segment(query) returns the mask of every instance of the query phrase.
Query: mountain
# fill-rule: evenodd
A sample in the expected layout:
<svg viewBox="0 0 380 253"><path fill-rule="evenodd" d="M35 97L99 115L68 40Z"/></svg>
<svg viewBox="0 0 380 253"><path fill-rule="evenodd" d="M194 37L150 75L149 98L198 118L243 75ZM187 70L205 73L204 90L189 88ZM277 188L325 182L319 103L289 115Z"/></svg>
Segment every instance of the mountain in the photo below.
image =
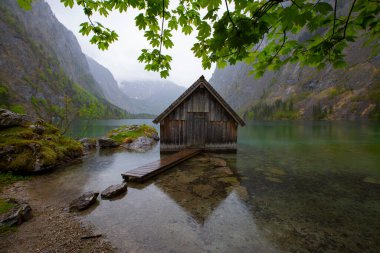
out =
<svg viewBox="0 0 380 253"><path fill-rule="evenodd" d="M145 80L138 81L123 81L120 83L120 87L124 94L138 103L142 108L142 112L154 114L159 114L164 110L176 99L185 91L185 88L169 81L161 80L157 81Z"/></svg>
<svg viewBox="0 0 380 253"><path fill-rule="evenodd" d="M125 117L127 113L106 100L102 88L95 80L90 71L88 62L72 32L66 29L55 17L48 4L41 0L33 0L33 8L29 11L24 11L18 6L17 1L9 0L1 0L0 5L0 30L1 34L0 41L0 106L9 108L15 111L41 117L50 121L62 118L64 113L69 114L78 114L83 117L99 118L104 117Z"/></svg>
<svg viewBox="0 0 380 253"><path fill-rule="evenodd" d="M304 67L299 64L289 64L274 72L269 70L259 80L248 74L253 68L243 63L215 70L210 81L215 88L226 100L230 105L247 119L347 119L351 120L360 119L380 119L380 56L372 56L370 47L363 45L364 39L362 38L350 44L345 51L346 58L348 65L342 69L336 69L329 65L319 71L310 67Z"/></svg>
<svg viewBox="0 0 380 253"><path fill-rule="evenodd" d="M115 105L128 111L132 113L140 113L144 111L144 106L138 101L127 96L128 92L125 94L120 88L117 82L111 72L105 67L87 55L87 59L91 73L100 87L104 95L107 100Z"/></svg>

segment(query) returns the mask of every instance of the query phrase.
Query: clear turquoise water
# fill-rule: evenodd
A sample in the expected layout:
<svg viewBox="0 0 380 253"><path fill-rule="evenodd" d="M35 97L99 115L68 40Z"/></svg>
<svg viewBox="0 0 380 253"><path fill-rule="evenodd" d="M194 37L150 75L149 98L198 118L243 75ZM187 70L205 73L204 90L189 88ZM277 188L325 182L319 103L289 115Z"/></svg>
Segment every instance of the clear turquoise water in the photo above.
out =
<svg viewBox="0 0 380 253"><path fill-rule="evenodd" d="M380 252L380 124L355 122L256 122L239 129L238 149L236 154L202 154L187 161L143 184L130 184L127 194L113 201L101 200L97 206L82 214L83 219L91 223L122 252ZM122 182L121 173L160 158L159 144L146 153L127 152L123 150L113 150L97 151L89 155L81 162L46 176L46 184L35 189L31 189L31 193L57 199L65 204L82 192L90 190L103 191L107 186ZM89 124L77 123L70 134L77 137L86 136L100 136L110 129L126 123L145 123L152 124L150 120L113 120L109 121L96 121ZM215 169L209 161L210 156L225 159L229 168Z"/></svg>

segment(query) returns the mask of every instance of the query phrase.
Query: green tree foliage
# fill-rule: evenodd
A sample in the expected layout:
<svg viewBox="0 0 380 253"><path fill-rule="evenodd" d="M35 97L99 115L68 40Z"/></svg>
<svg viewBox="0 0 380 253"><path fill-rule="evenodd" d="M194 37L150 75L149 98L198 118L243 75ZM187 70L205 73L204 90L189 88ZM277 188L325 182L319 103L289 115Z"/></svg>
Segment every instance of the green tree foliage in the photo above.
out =
<svg viewBox="0 0 380 253"><path fill-rule="evenodd" d="M272 104L268 104L264 102L261 102L253 106L244 114L244 118L247 120L259 119L260 120L266 120L289 119L297 119L299 115L298 111L294 107L294 103L292 99L285 101L278 99Z"/></svg>
<svg viewBox="0 0 380 253"><path fill-rule="evenodd" d="M178 30L187 35L196 32L196 41L192 48L194 55L202 60L203 67L207 69L214 63L221 67L241 61L253 65L253 73L259 77L267 70L275 70L289 62L298 62L302 64L322 68L328 63L332 63L334 67L343 67L345 64L343 51L347 44L356 40L358 35L367 34L368 42L377 49L379 45L380 24L379 20L380 0L332 0L328 1L312 0L207 0L181 0L177 1L161 0L59 0L66 6L71 8L75 5L81 6L89 21L82 23L80 31L83 35L91 36L90 41L103 50L107 49L111 43L118 39L117 33L92 20L94 12L107 17L111 11L127 12L128 9L136 9L141 11L135 18L135 23L137 27L145 32L145 36L152 48L142 50L138 60L144 62L147 70L160 72L161 76L166 78L169 74L171 57L162 53L164 48L169 49L174 45L171 39L173 30ZM27 9L31 6L31 0L18 0L21 6ZM300 40L296 36L302 31L308 31L308 38Z"/></svg>

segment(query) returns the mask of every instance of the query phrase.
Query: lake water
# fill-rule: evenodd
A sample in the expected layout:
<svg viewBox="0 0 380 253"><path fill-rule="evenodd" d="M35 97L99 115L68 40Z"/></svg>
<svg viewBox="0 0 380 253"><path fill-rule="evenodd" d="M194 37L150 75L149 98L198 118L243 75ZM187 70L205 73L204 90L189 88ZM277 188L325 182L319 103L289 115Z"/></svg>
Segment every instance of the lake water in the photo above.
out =
<svg viewBox="0 0 380 253"><path fill-rule="evenodd" d="M96 206L80 215L84 220L90 222L122 252L380 252L380 124L353 122L255 122L239 129L237 154L201 154L179 165L143 184L129 184L128 193L115 200L101 200ZM67 203L74 197L85 191L101 191L110 185L122 182L121 173L160 158L159 144L146 153L129 152L122 150L101 150L89 155L81 162L46 176L46 184L30 190L32 194L54 198ZM71 136L101 136L111 129L123 124L142 123L152 124L150 120L109 120L86 123L80 122L74 125ZM229 168L215 169L209 162L210 157L224 158Z"/></svg>

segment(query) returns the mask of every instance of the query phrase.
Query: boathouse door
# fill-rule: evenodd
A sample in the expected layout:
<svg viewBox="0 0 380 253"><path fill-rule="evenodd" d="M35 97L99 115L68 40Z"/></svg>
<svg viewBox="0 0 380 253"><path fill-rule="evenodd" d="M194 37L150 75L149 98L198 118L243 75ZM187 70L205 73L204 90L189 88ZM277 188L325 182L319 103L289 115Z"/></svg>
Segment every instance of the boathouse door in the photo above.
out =
<svg viewBox="0 0 380 253"><path fill-rule="evenodd" d="M208 116L206 112L188 112L187 115L186 127L187 145L189 147L204 148L205 146L207 134L207 128Z"/></svg>

